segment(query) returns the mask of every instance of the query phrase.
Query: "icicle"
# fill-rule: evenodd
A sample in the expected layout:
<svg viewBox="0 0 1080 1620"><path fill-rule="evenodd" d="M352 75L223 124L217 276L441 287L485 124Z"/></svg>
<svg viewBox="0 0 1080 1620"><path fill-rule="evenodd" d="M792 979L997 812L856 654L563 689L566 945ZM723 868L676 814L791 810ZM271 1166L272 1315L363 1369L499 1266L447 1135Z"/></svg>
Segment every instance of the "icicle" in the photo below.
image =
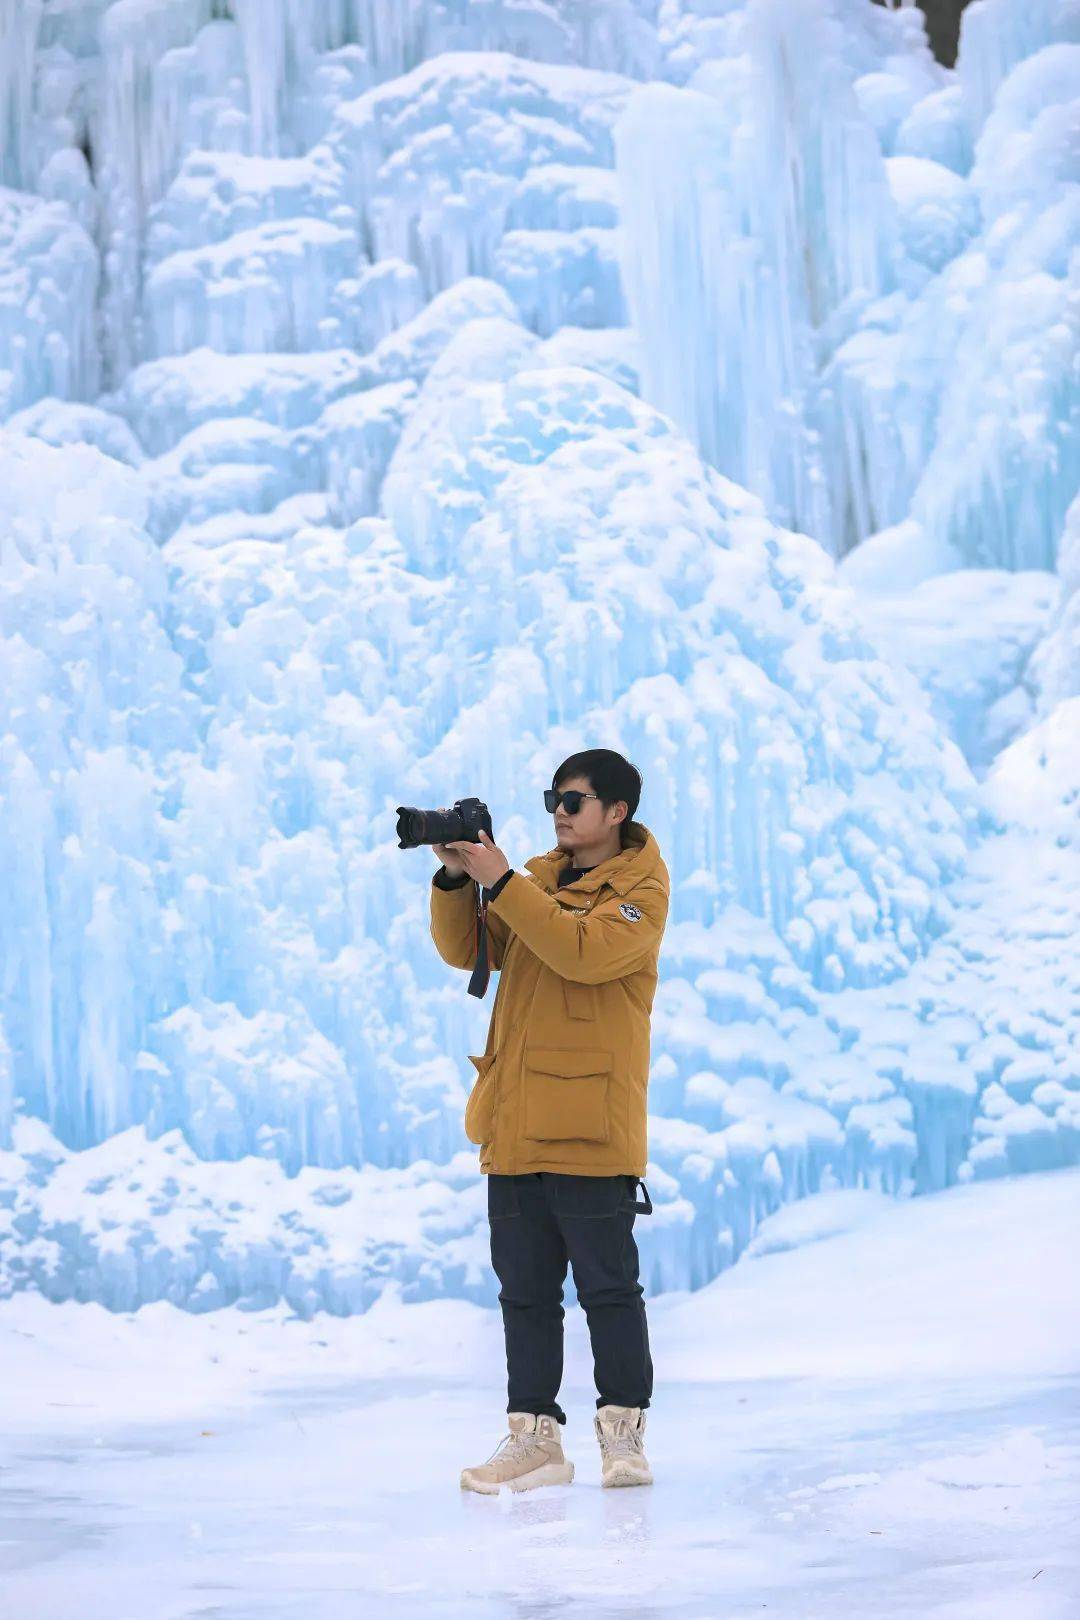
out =
<svg viewBox="0 0 1080 1620"><path fill-rule="evenodd" d="M251 126L251 151L257 155L275 156L279 155L282 101L290 52L289 0L233 0L234 14L242 35L249 90Z"/></svg>
<svg viewBox="0 0 1080 1620"><path fill-rule="evenodd" d="M19 189L29 189L34 182L36 166L32 135L33 95L35 81L34 58L43 9L43 0L0 0L0 182Z"/></svg>
<svg viewBox="0 0 1080 1620"><path fill-rule="evenodd" d="M1024 0L1020 5L1013 0L982 0L962 13L957 71L969 125L974 135L978 133L990 112L1001 84L1018 63L1053 42L1080 40L1080 24L1075 7L1060 0Z"/></svg>
<svg viewBox="0 0 1080 1620"><path fill-rule="evenodd" d="M102 19L103 86L101 194L104 202L106 289L104 304L107 355L111 381L118 383L139 357L138 308L141 289L141 255L148 211L163 193L176 162L175 132L171 120L162 119L154 82L156 65L164 52L190 41L213 14L213 0L117 0Z"/></svg>
<svg viewBox="0 0 1080 1620"><path fill-rule="evenodd" d="M715 466L764 497L773 515L826 541L848 501L843 491L830 492L807 421L819 356L831 326L850 303L868 301L888 286L895 225L894 210L879 144L856 103L836 24L824 6L793 8L784 0L752 0L746 15L746 54L712 66L700 76L700 91L650 86L636 93L616 131L617 161L623 197L624 274L633 323L642 334L644 395L677 419Z"/></svg>
<svg viewBox="0 0 1080 1620"><path fill-rule="evenodd" d="M11 1130L14 1113L14 1074L10 1046L6 1038L3 1016L0 1016L0 1150L10 1149L12 1145L12 1134Z"/></svg>
<svg viewBox="0 0 1080 1620"><path fill-rule="evenodd" d="M376 78L386 79L407 71L427 54L427 24L423 0L351 0L358 38L368 50Z"/></svg>

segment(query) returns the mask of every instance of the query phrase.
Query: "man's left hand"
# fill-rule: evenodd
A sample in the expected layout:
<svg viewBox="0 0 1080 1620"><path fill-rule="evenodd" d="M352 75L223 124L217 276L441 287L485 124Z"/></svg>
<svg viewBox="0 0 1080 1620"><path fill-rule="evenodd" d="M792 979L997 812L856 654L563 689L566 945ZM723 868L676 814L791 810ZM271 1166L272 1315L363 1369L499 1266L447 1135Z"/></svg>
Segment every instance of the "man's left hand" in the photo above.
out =
<svg viewBox="0 0 1080 1620"><path fill-rule="evenodd" d="M446 843L446 847L457 854L469 875L485 887L492 887L511 867L504 854L482 828L479 832L480 844L465 840Z"/></svg>

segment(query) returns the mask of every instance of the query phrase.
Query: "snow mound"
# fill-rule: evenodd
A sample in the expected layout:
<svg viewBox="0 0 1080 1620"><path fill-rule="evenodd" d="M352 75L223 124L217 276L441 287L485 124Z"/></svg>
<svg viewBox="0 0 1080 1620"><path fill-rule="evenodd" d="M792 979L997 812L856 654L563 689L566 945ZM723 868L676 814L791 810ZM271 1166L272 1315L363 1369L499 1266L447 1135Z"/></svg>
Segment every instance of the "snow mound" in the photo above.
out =
<svg viewBox="0 0 1080 1620"><path fill-rule="evenodd" d="M878 1193L857 1189L839 1189L831 1192L821 1193L780 1209L763 1221L744 1252L747 1260L797 1249L853 1231L882 1218L895 1207L894 1201Z"/></svg>

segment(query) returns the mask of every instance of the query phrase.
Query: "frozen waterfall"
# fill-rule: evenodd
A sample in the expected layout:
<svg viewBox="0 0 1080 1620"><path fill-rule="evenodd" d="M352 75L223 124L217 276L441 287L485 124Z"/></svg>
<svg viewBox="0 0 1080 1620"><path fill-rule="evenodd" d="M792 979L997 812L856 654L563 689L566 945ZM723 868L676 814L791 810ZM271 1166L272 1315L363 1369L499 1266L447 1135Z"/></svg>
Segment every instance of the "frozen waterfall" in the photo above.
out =
<svg viewBox="0 0 1080 1620"><path fill-rule="evenodd" d="M129 1308L163 1297L193 1310L287 1299L299 1313L364 1311L383 1289L491 1299L482 1186L460 1127L469 1067L490 1013L437 958L426 932L430 856L396 850L394 805L485 796L512 865L551 842L540 796L560 758L582 746L620 747L644 773L641 810L672 871L672 907L654 1016L649 1181L657 1213L638 1227L649 1288L698 1287L739 1255L778 1206L835 1186L899 1196L1080 1158L1077 560L1077 20L1075 6L979 0L967 9L956 71L934 63L917 12L849 0L483 0L83 0L78 6L0 1L0 1285Z"/></svg>

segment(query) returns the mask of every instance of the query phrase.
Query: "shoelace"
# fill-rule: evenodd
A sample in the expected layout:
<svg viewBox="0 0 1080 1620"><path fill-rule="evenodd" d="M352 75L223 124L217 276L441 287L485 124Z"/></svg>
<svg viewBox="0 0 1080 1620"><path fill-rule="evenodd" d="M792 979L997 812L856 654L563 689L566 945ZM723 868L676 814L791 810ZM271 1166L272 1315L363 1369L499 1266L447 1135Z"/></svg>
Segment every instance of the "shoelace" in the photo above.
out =
<svg viewBox="0 0 1080 1620"><path fill-rule="evenodd" d="M604 1456L613 1456L643 1454L643 1436L639 1428L632 1427L629 1418L622 1416L615 1420L610 1438L599 1418L595 1418L594 1423Z"/></svg>
<svg viewBox="0 0 1080 1620"><path fill-rule="evenodd" d="M503 1438L483 1467L493 1462L511 1461L515 1462L525 1460L534 1450L542 1450L532 1433L516 1433L512 1431Z"/></svg>

